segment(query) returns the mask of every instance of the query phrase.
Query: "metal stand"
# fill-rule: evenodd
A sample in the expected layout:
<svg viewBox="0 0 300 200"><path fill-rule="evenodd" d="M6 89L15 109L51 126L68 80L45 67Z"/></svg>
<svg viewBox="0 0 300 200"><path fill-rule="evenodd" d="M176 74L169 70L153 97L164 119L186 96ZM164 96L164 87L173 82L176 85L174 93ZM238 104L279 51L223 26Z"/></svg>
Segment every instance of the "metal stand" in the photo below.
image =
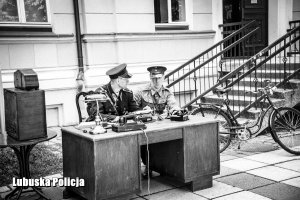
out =
<svg viewBox="0 0 300 200"><path fill-rule="evenodd" d="M99 134L103 134L107 132L107 130L103 128L103 127L100 122L104 120L103 119L100 114L99 111L99 103L98 101L102 102L106 102L107 100L106 96L102 94L92 94L94 95L89 95L87 96L87 100L84 101L87 102L96 102L97 108L96 116L95 117L95 121L96 125L93 130L92 129L89 133L94 135Z"/></svg>
<svg viewBox="0 0 300 200"><path fill-rule="evenodd" d="M14 151L16 155L18 160L20 173L19 176L21 178L31 179L31 177L29 167L29 160L30 152L32 149L36 144L30 144L32 145L22 146L18 147L20 148L15 147L11 147ZM52 199L47 198L42 192L40 188L33 186L17 186L14 190L5 196L5 200L8 200L14 198L12 197L17 197L13 199L15 199L18 200L21 196L22 193L33 192L35 192L40 195L43 199L50 200ZM22 190L27 189L30 188L33 190L28 190L24 191Z"/></svg>

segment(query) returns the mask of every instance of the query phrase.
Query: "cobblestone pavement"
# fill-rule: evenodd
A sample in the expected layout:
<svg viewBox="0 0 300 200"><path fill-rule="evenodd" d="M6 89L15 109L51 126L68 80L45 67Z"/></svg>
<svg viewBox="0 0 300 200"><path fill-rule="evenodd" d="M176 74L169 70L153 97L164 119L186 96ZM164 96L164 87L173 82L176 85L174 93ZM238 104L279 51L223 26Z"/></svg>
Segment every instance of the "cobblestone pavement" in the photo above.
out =
<svg viewBox="0 0 300 200"><path fill-rule="evenodd" d="M139 200L145 199L154 200L206 200L210 199L223 200L266 200L270 199L279 200L300 200L300 156L296 156L288 153L280 148L268 134L242 143L241 142L240 149L236 149L238 145L235 141L230 148L221 154L221 174L213 177L213 187L208 189L201 190L194 192L189 191L185 185L167 180L166 178L161 177L157 173L150 181L150 194L148 190L148 182L143 180L142 183L142 189L140 193L125 198ZM63 187L51 187L42 189L44 193L53 200L63 199ZM57 138L52 140L47 145L58 145L57 153L61 155L61 135L58 128L53 128L59 133ZM0 200L13 189L12 185L0 187ZM22 200L29 200L38 198L38 196L28 193L24 193L27 195L22 195ZM61 178L63 174L56 174L45 178ZM78 197L72 197L71 200L76 200L81 199Z"/></svg>

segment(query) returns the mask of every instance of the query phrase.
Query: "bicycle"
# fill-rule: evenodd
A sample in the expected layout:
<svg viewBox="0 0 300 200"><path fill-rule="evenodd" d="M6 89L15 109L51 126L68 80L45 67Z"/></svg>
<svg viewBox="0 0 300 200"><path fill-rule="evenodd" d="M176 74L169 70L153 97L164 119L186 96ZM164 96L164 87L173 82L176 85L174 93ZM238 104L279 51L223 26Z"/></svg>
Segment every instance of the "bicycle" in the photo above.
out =
<svg viewBox="0 0 300 200"><path fill-rule="evenodd" d="M274 88L270 82L266 87L260 88L256 91L248 91L254 94L262 93L262 102L268 101L269 107L264 110L262 106L260 113L257 119L241 124L238 121L229 105L228 93L232 88L218 88L214 91L220 96L223 96L223 100L221 104L204 103L200 103L198 108L192 110L191 115L201 115L204 117L214 118L219 120L219 146L220 152L223 152L230 144L233 138L237 138L239 143L238 148L240 148L240 144L241 142L260 135L262 126L266 113L271 112L269 116L268 123L269 129L273 139L285 150L290 153L297 155L300 155L300 112L294 108L286 107L281 107L277 108L270 99L270 96ZM226 106L226 112L222 109Z"/></svg>

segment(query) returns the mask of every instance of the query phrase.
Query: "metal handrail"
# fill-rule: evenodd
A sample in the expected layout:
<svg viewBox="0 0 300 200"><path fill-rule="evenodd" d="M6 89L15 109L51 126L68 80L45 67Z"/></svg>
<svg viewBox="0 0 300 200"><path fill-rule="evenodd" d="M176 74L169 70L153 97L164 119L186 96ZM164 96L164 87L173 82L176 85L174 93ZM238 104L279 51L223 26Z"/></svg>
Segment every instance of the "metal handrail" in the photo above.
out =
<svg viewBox="0 0 300 200"><path fill-rule="evenodd" d="M298 27L287 33L286 34L275 41L270 45L259 52L255 55L250 58L243 64L235 70L232 72L228 74L219 80L219 82L224 82L228 79L235 75L240 71L247 66L248 66L256 60L261 57L272 48L281 42L284 38L288 37L297 31L299 31L300 29L300 27ZM289 45L285 45L286 48ZM280 52L284 49L283 47ZM294 38L294 42L296 41ZM264 61L267 62L268 60ZM237 82L237 80L234 81ZM273 57L275 56L274 54ZM297 38L299 38L298 36ZM271 59L270 57L269 59ZM228 87L230 87L229 85Z"/></svg>
<svg viewBox="0 0 300 200"><path fill-rule="evenodd" d="M300 20L291 20L293 21L289 21L289 25L290 25L294 23L300 23Z"/></svg>
<svg viewBox="0 0 300 200"><path fill-rule="evenodd" d="M222 44L223 44L242 32L243 31L251 25L254 24L255 20L253 20L251 21L240 29L231 34L222 40L211 47L204 51L198 55L194 57L180 66L173 70L167 74L165 76L166 79L170 77L172 75L178 71L182 69L186 66L193 62L201 57L202 57L207 54L207 53L211 51Z"/></svg>
<svg viewBox="0 0 300 200"><path fill-rule="evenodd" d="M228 46L220 52L215 55L201 64L197 67L184 74L184 75L179 78L175 80L166 87L170 87L174 85L185 78L201 68L214 59L223 54L230 49L235 46L242 41L243 41L249 37L259 29L259 27L256 28L248 33L244 36L232 44Z"/></svg>
<svg viewBox="0 0 300 200"><path fill-rule="evenodd" d="M219 86L226 83L226 87L231 87L238 84L238 90L239 92L240 82L246 77L250 76L250 88L253 87L257 88L258 81L256 71L259 69L263 70L263 66L265 66L265 72L268 63L270 67L272 63L271 61L275 58L275 67L267 70L275 70L275 77L276 78L272 77L273 80L280 80L276 84L277 87L285 84L298 73L300 72L300 69L296 69L295 71L291 70L291 64L300 63L295 61L298 57L293 57L294 63L287 63L287 55L292 45L295 45L298 41L297 45L300 45L300 22L299 25L289 31L284 35L262 50L250 58L245 62L237 68L228 74L223 77L219 79L219 81L210 88L193 99L190 102L183 106L184 108L189 106L194 103ZM240 103L239 106L239 110L235 116L237 117L247 110L255 105L262 100L262 97L255 96L255 101L250 100L251 103L240 110ZM277 77L276 70L283 66L283 77ZM254 76L254 81L253 79L254 86L251 86L251 76ZM280 62L278 65L276 58L279 54L280 58ZM241 94L238 92L238 96ZM232 95L234 96L234 92ZM300 61L299 57L298 60ZM245 95L244 100L245 102Z"/></svg>

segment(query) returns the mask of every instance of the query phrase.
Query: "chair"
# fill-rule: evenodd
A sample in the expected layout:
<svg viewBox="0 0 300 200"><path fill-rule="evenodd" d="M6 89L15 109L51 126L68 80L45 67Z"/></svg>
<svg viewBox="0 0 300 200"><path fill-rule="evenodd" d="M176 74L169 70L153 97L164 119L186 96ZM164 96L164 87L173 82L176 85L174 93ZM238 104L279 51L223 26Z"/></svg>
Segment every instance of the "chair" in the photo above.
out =
<svg viewBox="0 0 300 200"><path fill-rule="evenodd" d="M85 116L86 115L88 115L86 111L86 106L85 105L84 108L83 109L81 105L80 107L80 102L82 102L86 105L87 104L84 101L87 95L94 94L96 93L93 91L89 91L87 92L78 92L80 93L76 94L76 98L75 98L77 110L79 119L79 123L83 121L83 119L86 119L86 116L85 118L82 112L86 112Z"/></svg>

